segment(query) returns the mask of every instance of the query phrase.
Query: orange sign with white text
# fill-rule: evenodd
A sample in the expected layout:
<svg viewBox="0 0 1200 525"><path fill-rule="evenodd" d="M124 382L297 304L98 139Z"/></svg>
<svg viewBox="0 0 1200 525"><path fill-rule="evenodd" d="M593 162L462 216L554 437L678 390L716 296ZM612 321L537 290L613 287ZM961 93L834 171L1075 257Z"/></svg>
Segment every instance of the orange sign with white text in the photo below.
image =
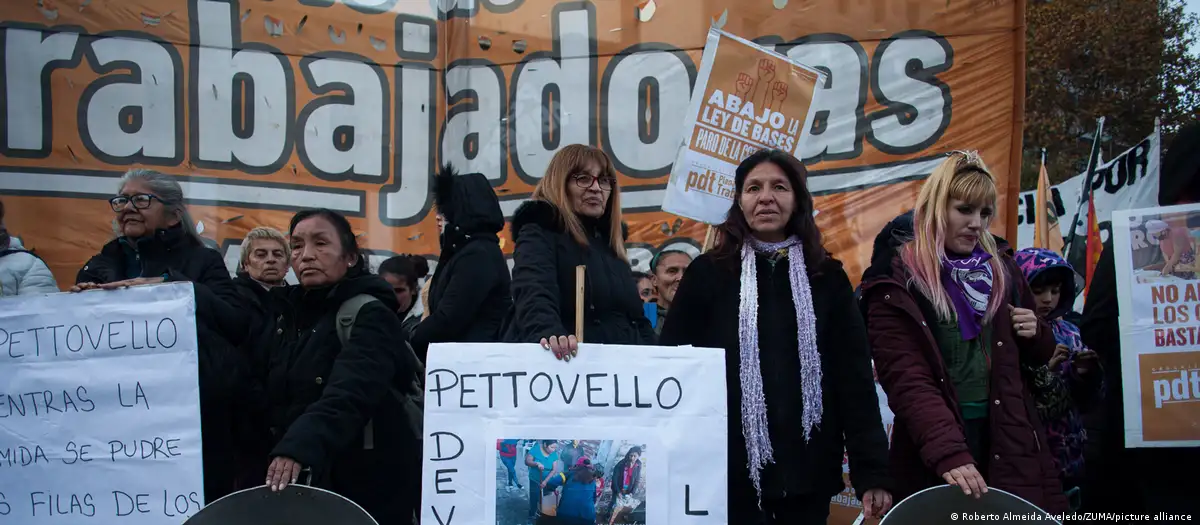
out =
<svg viewBox="0 0 1200 525"><path fill-rule="evenodd" d="M1143 440L1148 441L1191 441L1200 440L1200 352L1175 352L1171 353L1144 353L1138 356L1139 371L1141 380L1141 408Z"/></svg>
<svg viewBox="0 0 1200 525"><path fill-rule="evenodd" d="M803 156L801 141L813 122L812 108L818 85L823 83L824 74L799 64L785 56L723 32L712 30L709 34L683 133L687 139L680 147L662 205L664 211L710 224L721 224L733 198L736 168L745 158L762 149L779 149L799 157Z"/></svg>

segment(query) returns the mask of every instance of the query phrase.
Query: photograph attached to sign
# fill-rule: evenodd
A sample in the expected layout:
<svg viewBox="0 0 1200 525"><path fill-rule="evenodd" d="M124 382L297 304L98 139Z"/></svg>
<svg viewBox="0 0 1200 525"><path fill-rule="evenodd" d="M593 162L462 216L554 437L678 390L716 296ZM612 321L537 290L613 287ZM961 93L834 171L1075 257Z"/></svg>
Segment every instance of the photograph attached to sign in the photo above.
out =
<svg viewBox="0 0 1200 525"><path fill-rule="evenodd" d="M1129 239L1131 250L1134 256L1132 263L1137 282L1143 284L1200 280L1200 267L1197 263L1197 254L1200 249L1200 212L1182 212L1142 216L1139 220L1131 221Z"/></svg>
<svg viewBox="0 0 1200 525"><path fill-rule="evenodd" d="M497 455L495 507L496 525L646 525L646 443L637 440L522 439L498 439L495 445Z"/></svg>

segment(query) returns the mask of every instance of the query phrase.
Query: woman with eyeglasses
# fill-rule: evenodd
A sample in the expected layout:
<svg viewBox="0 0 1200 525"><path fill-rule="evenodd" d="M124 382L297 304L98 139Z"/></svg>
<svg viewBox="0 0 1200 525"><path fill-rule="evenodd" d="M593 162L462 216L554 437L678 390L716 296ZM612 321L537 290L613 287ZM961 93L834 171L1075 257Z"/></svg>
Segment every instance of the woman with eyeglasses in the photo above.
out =
<svg viewBox="0 0 1200 525"><path fill-rule="evenodd" d="M588 343L627 344L653 344L655 338L639 297L625 251L619 188L614 167L606 154L594 147L576 144L565 147L554 156L528 202L521 205L513 216L514 264L512 275L513 308L504 339L511 342L537 342L561 360L576 355L578 342L575 332L576 304L575 294L576 266L586 265L584 335Z"/></svg>
<svg viewBox="0 0 1200 525"><path fill-rule="evenodd" d="M152 170L133 169L120 180L118 194L108 201L114 211L114 238L82 267L71 291L108 290L167 282L191 282L194 288L199 351L200 405L203 431L204 485L206 502L211 502L235 489L236 466L230 460L241 429L234 424L239 402L248 391L249 359L237 348L249 335L247 317L239 313L239 294L220 253L204 245L185 206L182 188L174 178Z"/></svg>

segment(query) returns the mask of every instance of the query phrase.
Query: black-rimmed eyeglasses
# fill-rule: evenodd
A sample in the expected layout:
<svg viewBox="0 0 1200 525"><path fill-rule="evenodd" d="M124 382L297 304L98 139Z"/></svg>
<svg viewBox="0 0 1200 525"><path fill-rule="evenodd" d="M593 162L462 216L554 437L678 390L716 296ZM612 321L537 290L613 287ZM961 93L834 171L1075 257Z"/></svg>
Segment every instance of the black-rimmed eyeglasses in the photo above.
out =
<svg viewBox="0 0 1200 525"><path fill-rule="evenodd" d="M594 183L598 183L600 190L611 190L615 184L615 179L606 175L595 176L585 173L579 173L571 175L571 179L581 188L586 189L591 187Z"/></svg>
<svg viewBox="0 0 1200 525"><path fill-rule="evenodd" d="M122 195L114 197L109 200L110 205L114 212L119 212L125 209L128 204L132 203L134 208L139 210L146 209L151 206L152 202L156 200L163 202L161 198L151 194L135 194L133 195Z"/></svg>

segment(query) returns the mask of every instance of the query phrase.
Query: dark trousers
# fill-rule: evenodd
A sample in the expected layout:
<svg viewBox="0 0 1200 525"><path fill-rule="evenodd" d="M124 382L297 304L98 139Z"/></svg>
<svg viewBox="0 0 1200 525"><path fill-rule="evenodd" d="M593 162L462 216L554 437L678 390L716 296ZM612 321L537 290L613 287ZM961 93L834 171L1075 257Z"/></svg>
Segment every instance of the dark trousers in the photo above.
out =
<svg viewBox="0 0 1200 525"><path fill-rule="evenodd" d="M507 470L507 482L508 486L521 486L517 480L516 476L515 457L500 456L501 461Z"/></svg>
<svg viewBox="0 0 1200 525"><path fill-rule="evenodd" d="M805 495L791 495L778 499L767 499L763 501L762 525L825 525L828 520L831 502L829 497L822 498ZM745 523L734 516L730 516L730 523Z"/></svg>
<svg viewBox="0 0 1200 525"><path fill-rule="evenodd" d="M542 489L540 486L540 482L530 477L528 480L529 512L531 519L538 517L540 511L541 493Z"/></svg>

